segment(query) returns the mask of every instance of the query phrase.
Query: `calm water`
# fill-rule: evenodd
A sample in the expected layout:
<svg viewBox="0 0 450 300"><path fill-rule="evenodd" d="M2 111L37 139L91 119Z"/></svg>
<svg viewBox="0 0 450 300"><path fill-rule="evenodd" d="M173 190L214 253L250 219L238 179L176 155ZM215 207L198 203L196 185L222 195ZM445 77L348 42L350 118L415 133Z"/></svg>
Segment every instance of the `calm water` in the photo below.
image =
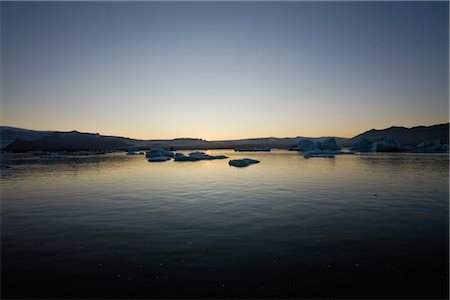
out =
<svg viewBox="0 0 450 300"><path fill-rule="evenodd" d="M261 160L260 164L241 169L228 166L228 160L150 163L142 156L127 156L123 154L55 159L18 155L10 161L11 169L2 170L1 187L1 245L2 297L76 298L171 297L329 297L442 298L448 296L449 156L440 154L375 154L338 156L334 159L305 159L295 152L275 151L268 153L236 153L228 150L207 152L238 158L250 157Z"/></svg>

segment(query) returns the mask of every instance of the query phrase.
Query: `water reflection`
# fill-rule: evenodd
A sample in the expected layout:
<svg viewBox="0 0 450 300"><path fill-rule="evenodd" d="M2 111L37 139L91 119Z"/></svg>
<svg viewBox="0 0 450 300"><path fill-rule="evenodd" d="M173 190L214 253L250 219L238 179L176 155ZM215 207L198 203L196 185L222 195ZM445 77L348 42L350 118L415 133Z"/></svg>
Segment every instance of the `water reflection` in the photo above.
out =
<svg viewBox="0 0 450 300"><path fill-rule="evenodd" d="M227 160L151 163L141 156L127 156L122 153L90 157L74 157L62 159L39 159L20 155L8 159L12 169L2 170L2 273L2 282L10 296L75 297L260 297L392 296L443 296L447 292L448 234L448 155L391 154L344 155L331 159L305 159L295 152L275 151L268 153L237 153L226 150L207 151L212 155L224 154L233 159L248 157L260 160L260 164L244 168L229 167ZM375 292L371 288L374 283L378 286Z"/></svg>

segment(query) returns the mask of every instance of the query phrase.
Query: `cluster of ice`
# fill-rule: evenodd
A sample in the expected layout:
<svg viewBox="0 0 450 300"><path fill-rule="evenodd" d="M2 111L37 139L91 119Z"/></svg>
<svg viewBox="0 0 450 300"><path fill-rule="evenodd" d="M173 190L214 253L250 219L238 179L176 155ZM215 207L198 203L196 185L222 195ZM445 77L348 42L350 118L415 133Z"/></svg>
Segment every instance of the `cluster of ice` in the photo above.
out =
<svg viewBox="0 0 450 300"><path fill-rule="evenodd" d="M445 139L441 137L441 138L430 140L425 141L417 145L415 149L412 150L415 152L424 152L428 153L432 152L437 153L442 153L449 152L449 145L445 143Z"/></svg>
<svg viewBox="0 0 450 300"><path fill-rule="evenodd" d="M332 138L334 137L323 140L322 142L316 142L318 149L323 150L329 150L334 151L341 150L341 147L338 146L334 138Z"/></svg>
<svg viewBox="0 0 450 300"><path fill-rule="evenodd" d="M406 150L406 148L401 146L396 140L383 138L374 142L372 142L369 140L363 138L357 141L352 145L351 149L355 151L362 152L397 152L401 151Z"/></svg>
<svg viewBox="0 0 450 300"><path fill-rule="evenodd" d="M437 139L429 140L424 141L415 146L408 146L410 145L402 146L398 141L391 139L383 138L379 140L372 142L366 139L360 139L354 143L351 149L355 151L362 152L398 152L402 151L409 152L434 153L444 153L449 151L449 146L443 137Z"/></svg>
<svg viewBox="0 0 450 300"><path fill-rule="evenodd" d="M308 139L302 139L298 141L298 146L297 144L296 150L301 151L308 151L312 150L317 149L317 144L312 141Z"/></svg>
<svg viewBox="0 0 450 300"><path fill-rule="evenodd" d="M230 166L239 167L246 167L252 164L259 163L260 161L252 159L246 158L242 159L230 160L229 163Z"/></svg>
<svg viewBox="0 0 450 300"><path fill-rule="evenodd" d="M368 152L373 151L373 144L370 140L363 138L361 138L361 139L357 141L352 145L351 150L357 151L360 152Z"/></svg>
<svg viewBox="0 0 450 300"><path fill-rule="evenodd" d="M314 142L308 139L301 139L299 140L297 146L293 149L300 151L304 151L323 150L327 150L336 151L341 149L337 144L334 138L332 137L330 138L324 139L323 141L319 142Z"/></svg>
<svg viewBox="0 0 450 300"><path fill-rule="evenodd" d="M152 149L146 152L146 158L147 156L149 162L160 162L167 161L174 157L174 153L170 151L165 150L160 148L154 148L156 149Z"/></svg>
<svg viewBox="0 0 450 300"><path fill-rule="evenodd" d="M165 150L161 148L154 148L156 149L152 149L146 152L146 157L148 158L152 158L161 156L174 157L174 153L170 151Z"/></svg>
<svg viewBox="0 0 450 300"><path fill-rule="evenodd" d="M159 148L155 148L157 149L152 149L146 153L146 157L147 157L149 162L161 162L171 160L173 157L175 161L197 161L204 160L225 159L229 157L222 155L213 156L215 155L209 155L203 152L198 151L189 153L188 155L181 153L175 153Z"/></svg>
<svg viewBox="0 0 450 300"><path fill-rule="evenodd" d="M375 152L399 152L405 149L395 140L384 139L384 138L374 142L373 148Z"/></svg>
<svg viewBox="0 0 450 300"><path fill-rule="evenodd" d="M215 156L206 154L207 153L196 151L198 152L193 152L188 154L187 156L181 153L175 153L175 157L174 160L177 161L195 161L204 160L223 159L224 159L229 157L222 155Z"/></svg>
<svg viewBox="0 0 450 300"><path fill-rule="evenodd" d="M297 145L296 150L303 151L304 158L322 157L323 158L333 158L337 155L344 154L353 154L353 152L349 152L339 151L342 149L337 144L335 139L333 137L322 140L321 142L314 142L308 139L303 139L299 140Z"/></svg>

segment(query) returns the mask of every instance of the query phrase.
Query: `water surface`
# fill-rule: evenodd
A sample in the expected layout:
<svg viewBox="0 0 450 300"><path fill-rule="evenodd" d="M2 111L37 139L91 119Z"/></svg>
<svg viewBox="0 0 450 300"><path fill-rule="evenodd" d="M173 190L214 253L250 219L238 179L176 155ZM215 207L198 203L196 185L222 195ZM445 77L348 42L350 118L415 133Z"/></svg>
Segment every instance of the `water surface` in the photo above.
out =
<svg viewBox="0 0 450 300"><path fill-rule="evenodd" d="M344 155L331 159L315 158L306 160L295 152L275 151L267 153L238 153L228 150L214 150L207 153L215 155L224 154L233 158L257 158L261 163L244 168L230 167L227 160L151 163L141 156L127 156L122 153L93 156L61 158L46 158L28 155L15 155L7 159L12 168L2 170L1 186L2 264L2 297L43 298L258 297L297 298L302 297L443 298L448 296L448 280L449 160L447 154L382 154Z"/></svg>

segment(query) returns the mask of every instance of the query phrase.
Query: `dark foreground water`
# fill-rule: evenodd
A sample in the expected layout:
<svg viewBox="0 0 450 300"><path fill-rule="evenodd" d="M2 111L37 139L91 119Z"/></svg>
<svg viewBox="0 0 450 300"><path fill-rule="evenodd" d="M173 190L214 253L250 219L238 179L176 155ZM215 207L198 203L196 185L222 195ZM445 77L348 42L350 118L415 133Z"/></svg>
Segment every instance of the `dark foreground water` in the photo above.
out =
<svg viewBox="0 0 450 300"><path fill-rule="evenodd" d="M343 298L448 298L449 159L447 154L375 154L338 156L334 159L305 159L294 152L276 151L269 153L235 153L229 150L208 152L228 155L233 158L248 157L261 160L260 164L240 169L228 166L228 160L150 163L143 157L130 157L123 154L57 159L18 155L10 162L12 169L2 170L1 187L1 298L200 298L204 297L313 298L336 297Z"/></svg>

